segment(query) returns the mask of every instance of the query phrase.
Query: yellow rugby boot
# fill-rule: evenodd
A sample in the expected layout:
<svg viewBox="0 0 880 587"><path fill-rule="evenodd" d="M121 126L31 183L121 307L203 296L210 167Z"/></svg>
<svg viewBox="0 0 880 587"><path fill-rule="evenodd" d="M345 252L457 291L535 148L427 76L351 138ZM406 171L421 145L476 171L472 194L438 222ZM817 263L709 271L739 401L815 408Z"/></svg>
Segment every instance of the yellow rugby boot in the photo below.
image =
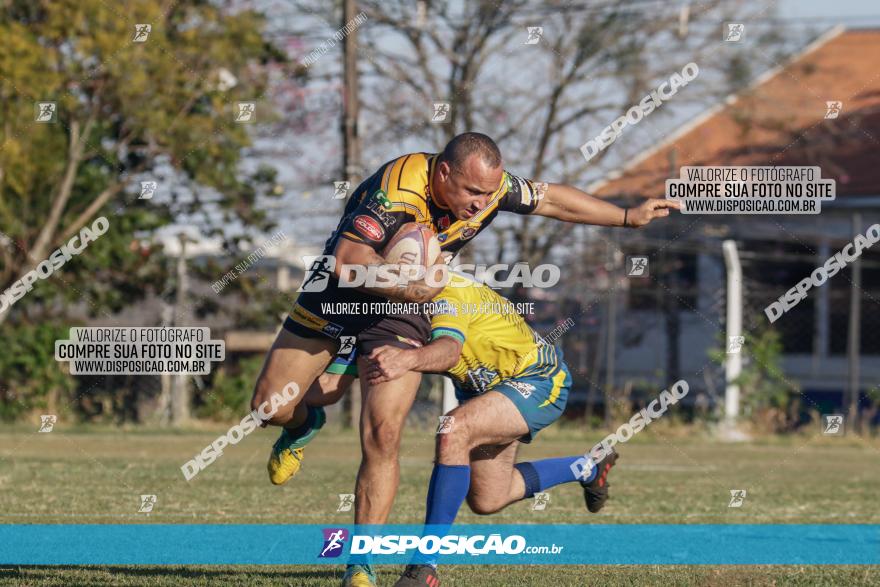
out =
<svg viewBox="0 0 880 587"><path fill-rule="evenodd" d="M372 570L369 565L364 565L354 564L347 567L343 580L342 587L376 587L376 578Z"/></svg>
<svg viewBox="0 0 880 587"><path fill-rule="evenodd" d="M326 422L326 418L323 408L317 407L309 407L307 419L303 426L295 431L285 428L273 446L267 465L270 481L275 485L282 485L301 470L303 458L304 446L316 435Z"/></svg>
<svg viewBox="0 0 880 587"><path fill-rule="evenodd" d="M275 485L279 485L283 484L300 471L303 458L304 449L279 448L284 436L284 432L281 437L274 445L267 465L270 481Z"/></svg>

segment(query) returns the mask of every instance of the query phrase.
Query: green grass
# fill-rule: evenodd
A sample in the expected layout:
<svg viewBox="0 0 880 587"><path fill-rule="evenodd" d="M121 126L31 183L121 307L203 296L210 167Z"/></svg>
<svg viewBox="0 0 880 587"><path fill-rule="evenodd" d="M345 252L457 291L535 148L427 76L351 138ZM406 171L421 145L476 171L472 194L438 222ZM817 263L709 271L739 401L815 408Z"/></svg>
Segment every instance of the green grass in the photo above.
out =
<svg viewBox="0 0 880 587"><path fill-rule="evenodd" d="M187 483L178 467L226 429L218 428L180 433L133 430L73 430L61 428L45 435L22 430L0 433L0 523L351 523L351 513L337 513L338 493L352 493L359 460L356 436L350 431L326 429L306 451L305 468L294 482L280 488L269 485L264 464L274 432L257 431ZM838 523L880 523L877 488L880 484L880 443L844 438L799 436L740 444L718 444L696 433L659 428L645 432L621 449L622 458L612 477L612 499L601 515L588 515L578 487L568 485L551 490L551 503L545 511L532 511L528 503L518 503L493 517L479 517L464 509L458 520L463 523ZM880 569L873 567L699 567L644 566L560 567L547 566L495 567L443 567L443 585L742 585L880 584ZM189 567L56 567L0 568L0 585L257 585L338 586L342 567ZM433 433L412 430L404 438L401 459L401 484L390 523L420 523L431 464ZM550 429L523 451L522 459L582 453L598 437L569 429ZM155 494L159 497L153 514L137 514L140 494ZM748 496L742 509L727 508L730 489L747 489ZM380 586L393 584L399 568L380 569Z"/></svg>

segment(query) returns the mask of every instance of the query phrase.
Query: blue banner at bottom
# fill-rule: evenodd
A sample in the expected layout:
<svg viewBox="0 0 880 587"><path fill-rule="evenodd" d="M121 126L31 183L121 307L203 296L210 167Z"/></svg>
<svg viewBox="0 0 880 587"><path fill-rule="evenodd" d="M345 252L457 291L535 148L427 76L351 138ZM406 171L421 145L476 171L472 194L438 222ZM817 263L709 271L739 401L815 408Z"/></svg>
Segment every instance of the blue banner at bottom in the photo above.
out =
<svg viewBox="0 0 880 587"><path fill-rule="evenodd" d="M404 564L421 555L440 564L524 564L731 565L758 564L835 565L880 565L880 525L459 525L435 528L418 525L348 526L300 525L201 525L147 524L143 525L0 525L0 565L199 565L208 564L241 565L339 564L364 558L373 564Z"/></svg>

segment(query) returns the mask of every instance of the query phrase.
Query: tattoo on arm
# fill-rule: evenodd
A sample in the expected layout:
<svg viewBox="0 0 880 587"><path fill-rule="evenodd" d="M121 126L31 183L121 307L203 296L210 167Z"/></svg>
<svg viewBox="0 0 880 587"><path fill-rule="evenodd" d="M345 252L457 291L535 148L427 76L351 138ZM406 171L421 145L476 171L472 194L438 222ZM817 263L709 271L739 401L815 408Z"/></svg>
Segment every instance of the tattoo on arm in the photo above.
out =
<svg viewBox="0 0 880 587"><path fill-rule="evenodd" d="M419 303L425 303L431 300L436 293L433 288L427 286L423 280L410 283L398 294L400 300Z"/></svg>

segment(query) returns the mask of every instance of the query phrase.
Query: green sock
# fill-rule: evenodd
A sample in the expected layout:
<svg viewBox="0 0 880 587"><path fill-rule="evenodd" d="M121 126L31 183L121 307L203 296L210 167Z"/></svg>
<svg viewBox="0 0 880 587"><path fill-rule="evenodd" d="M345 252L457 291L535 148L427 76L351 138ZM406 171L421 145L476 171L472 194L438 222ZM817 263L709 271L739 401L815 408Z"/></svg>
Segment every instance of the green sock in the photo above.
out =
<svg viewBox="0 0 880 587"><path fill-rule="evenodd" d="M283 433L286 440L287 448L293 449L302 448L313 439L324 425L326 421L326 416L323 408L319 406L315 407L307 406L307 418L303 424L293 429L285 428Z"/></svg>

